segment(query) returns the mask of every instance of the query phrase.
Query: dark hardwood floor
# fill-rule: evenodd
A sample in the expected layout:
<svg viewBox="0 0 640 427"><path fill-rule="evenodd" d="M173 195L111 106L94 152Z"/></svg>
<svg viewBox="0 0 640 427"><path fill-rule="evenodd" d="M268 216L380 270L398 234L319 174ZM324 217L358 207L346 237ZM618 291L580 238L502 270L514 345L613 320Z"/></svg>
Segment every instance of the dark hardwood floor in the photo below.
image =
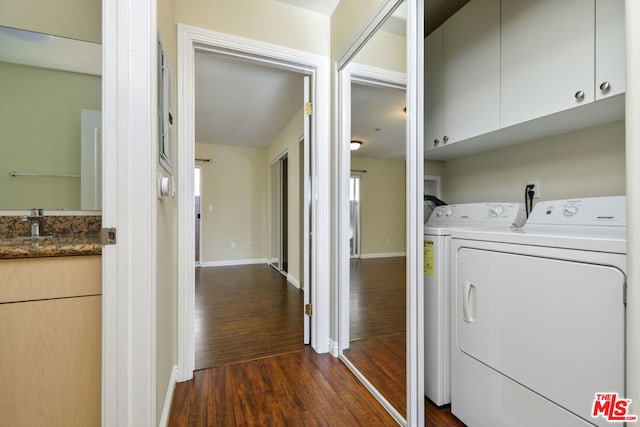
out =
<svg viewBox="0 0 640 427"><path fill-rule="evenodd" d="M226 365L196 372L193 380L178 384L175 391L169 425L174 427L191 426L390 426L397 425L393 419L356 378L339 360L327 354L317 354L310 347L301 351L252 361Z"/></svg>
<svg viewBox="0 0 640 427"><path fill-rule="evenodd" d="M406 257L401 257L374 259L352 259L350 263L350 348L344 351L344 355L368 380L401 415L406 416Z"/></svg>
<svg viewBox="0 0 640 427"><path fill-rule="evenodd" d="M302 350L304 346L303 339L303 292L290 285L282 275L268 265L258 265L223 267L202 267L196 269L195 328L195 363L196 369L215 367L224 364L248 360Z"/></svg>
<svg viewBox="0 0 640 427"><path fill-rule="evenodd" d="M406 257L394 257L392 258L368 259L352 259L350 263L350 341L366 338L400 334L406 334Z"/></svg>
<svg viewBox="0 0 640 427"><path fill-rule="evenodd" d="M193 380L177 384L173 399L169 426L256 426L305 425L330 426L392 426L397 424L341 361L327 354L320 355L303 345L302 293L287 283L279 273L263 264L254 266L201 268L196 273L196 371ZM404 322L375 322L376 310L364 309L359 313L374 320L366 326L363 320L356 330L360 337L351 347L352 357L357 358L359 367L372 381L387 381L393 377L393 389L401 390L405 375L404 353L405 349ZM439 408L427 401L425 405L426 426L447 427L464 426L450 414L449 407ZM386 316L404 303L404 285L402 289L402 301L383 287L373 286L387 296L361 295L362 300L385 302L383 311L377 315ZM371 263L371 272L361 271L363 277L377 278L390 270L379 261ZM406 408L404 392L390 392L395 406ZM404 259L391 261L396 267L404 269ZM390 333L383 336L373 336L381 331Z"/></svg>

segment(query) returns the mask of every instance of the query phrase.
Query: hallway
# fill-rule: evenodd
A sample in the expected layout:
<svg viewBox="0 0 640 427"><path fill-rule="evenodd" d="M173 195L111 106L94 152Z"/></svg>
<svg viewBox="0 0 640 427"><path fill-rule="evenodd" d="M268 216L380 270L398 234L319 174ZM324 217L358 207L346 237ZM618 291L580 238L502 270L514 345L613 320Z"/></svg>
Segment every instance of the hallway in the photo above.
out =
<svg viewBox="0 0 640 427"><path fill-rule="evenodd" d="M284 277L271 267L264 264L254 265L223 267L196 267L195 298L195 364L196 370L303 350L303 292L288 283Z"/></svg>

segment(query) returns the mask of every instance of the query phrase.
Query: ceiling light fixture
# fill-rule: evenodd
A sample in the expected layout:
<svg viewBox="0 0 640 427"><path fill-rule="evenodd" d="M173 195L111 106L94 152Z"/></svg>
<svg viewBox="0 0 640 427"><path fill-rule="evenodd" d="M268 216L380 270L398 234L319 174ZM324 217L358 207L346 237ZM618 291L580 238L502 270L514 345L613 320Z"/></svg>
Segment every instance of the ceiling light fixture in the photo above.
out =
<svg viewBox="0 0 640 427"><path fill-rule="evenodd" d="M350 150L353 151L358 150L362 145L362 141L356 140L351 140L350 143Z"/></svg>

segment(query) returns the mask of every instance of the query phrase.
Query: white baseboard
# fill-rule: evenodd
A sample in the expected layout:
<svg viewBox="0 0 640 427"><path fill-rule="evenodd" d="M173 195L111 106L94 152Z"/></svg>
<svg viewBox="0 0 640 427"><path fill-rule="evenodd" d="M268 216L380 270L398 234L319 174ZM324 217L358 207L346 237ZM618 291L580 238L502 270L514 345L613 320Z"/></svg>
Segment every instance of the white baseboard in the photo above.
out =
<svg viewBox="0 0 640 427"><path fill-rule="evenodd" d="M288 272L286 276L287 277L287 281L292 285L298 289L302 288L301 287L299 280L290 274Z"/></svg>
<svg viewBox="0 0 640 427"><path fill-rule="evenodd" d="M178 370L177 365L174 365L172 369L167 390L164 404L160 420L158 426L161 427L167 427L169 419L171 409L172 401L176 383Z"/></svg>
<svg viewBox="0 0 640 427"><path fill-rule="evenodd" d="M402 257L406 256L406 252L397 252L395 253L379 253L361 254L360 257L362 259L366 259L385 258L398 257Z"/></svg>
<svg viewBox="0 0 640 427"><path fill-rule="evenodd" d="M210 267L233 266L246 265L263 264L267 264L267 259L262 258L260 259L247 259L233 260L211 261L201 261L200 264L201 267Z"/></svg>
<svg viewBox="0 0 640 427"><path fill-rule="evenodd" d="M339 357L339 349L338 342L334 340L330 339L329 342L329 351L331 355L335 357Z"/></svg>

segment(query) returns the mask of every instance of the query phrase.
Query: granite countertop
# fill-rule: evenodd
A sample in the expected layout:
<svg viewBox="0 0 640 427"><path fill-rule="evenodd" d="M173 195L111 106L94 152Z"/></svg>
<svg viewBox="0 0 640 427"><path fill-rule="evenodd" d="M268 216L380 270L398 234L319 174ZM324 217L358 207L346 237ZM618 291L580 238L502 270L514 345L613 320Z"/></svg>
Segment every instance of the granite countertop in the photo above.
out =
<svg viewBox="0 0 640 427"><path fill-rule="evenodd" d="M12 215L8 216L0 216L0 259L90 255L100 255L102 250L99 237L101 226L101 215L54 215L37 218L40 225L40 231L43 236L35 238L29 236L31 232L31 222L25 219L35 220L34 218L20 215Z"/></svg>
<svg viewBox="0 0 640 427"><path fill-rule="evenodd" d="M0 239L0 259L17 258L52 257L59 256L96 255L101 254L102 247L100 243L100 239L98 234L80 237L42 237L36 238L24 237L20 237L8 239Z"/></svg>

